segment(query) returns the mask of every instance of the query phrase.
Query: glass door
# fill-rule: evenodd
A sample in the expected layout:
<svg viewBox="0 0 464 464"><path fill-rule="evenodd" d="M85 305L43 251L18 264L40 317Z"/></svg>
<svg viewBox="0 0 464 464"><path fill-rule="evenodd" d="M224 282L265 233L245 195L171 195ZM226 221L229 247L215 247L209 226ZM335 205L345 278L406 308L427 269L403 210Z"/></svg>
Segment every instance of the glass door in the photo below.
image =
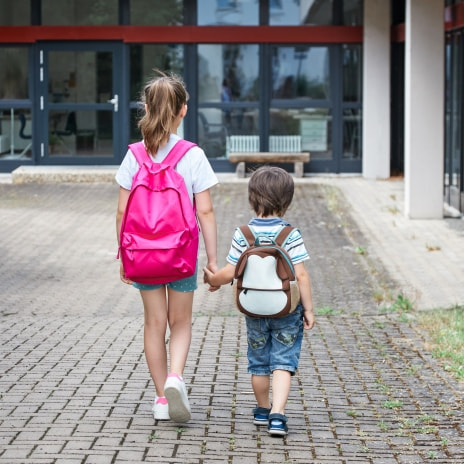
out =
<svg viewBox="0 0 464 464"><path fill-rule="evenodd" d="M121 113L120 109L122 89L121 63L122 57L122 44L108 43L89 43L55 43L43 44L39 49L39 89L38 130L40 147L39 164L116 164L119 160L118 151L121 146Z"/></svg>

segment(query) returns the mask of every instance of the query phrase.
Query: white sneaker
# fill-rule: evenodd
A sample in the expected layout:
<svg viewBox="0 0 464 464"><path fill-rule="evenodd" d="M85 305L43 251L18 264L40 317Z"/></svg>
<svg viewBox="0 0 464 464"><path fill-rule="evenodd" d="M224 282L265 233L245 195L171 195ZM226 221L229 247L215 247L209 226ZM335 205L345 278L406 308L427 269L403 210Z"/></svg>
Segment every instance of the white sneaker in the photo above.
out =
<svg viewBox="0 0 464 464"><path fill-rule="evenodd" d="M170 419L169 412L169 408L168 403L165 397L155 397L155 400L152 409L153 415L155 420L168 420Z"/></svg>
<svg viewBox="0 0 464 464"><path fill-rule="evenodd" d="M185 384L183 380L177 374L173 373L168 375L168 377L164 386L164 391L168 404L169 417L175 422L184 423L189 421L191 417L191 412Z"/></svg>

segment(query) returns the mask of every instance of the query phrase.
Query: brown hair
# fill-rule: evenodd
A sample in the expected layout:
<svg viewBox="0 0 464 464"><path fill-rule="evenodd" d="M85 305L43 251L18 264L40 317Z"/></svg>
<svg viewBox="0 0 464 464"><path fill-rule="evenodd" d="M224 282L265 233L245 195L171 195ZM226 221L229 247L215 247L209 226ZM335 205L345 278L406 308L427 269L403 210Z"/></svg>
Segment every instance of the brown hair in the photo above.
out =
<svg viewBox="0 0 464 464"><path fill-rule="evenodd" d="M248 188L248 198L251 206L256 214L264 217L274 215L281 217L285 214L292 201L294 192L294 183L290 174L284 170L278 167L268 166L263 166L254 171L249 181Z"/></svg>
<svg viewBox="0 0 464 464"><path fill-rule="evenodd" d="M148 152L154 156L157 152L161 144L168 139L171 132L173 122L179 114L184 104L186 104L189 97L182 79L178 76L173 74L167 75L157 70L156 71L160 76L153 79L146 84L143 90L142 102L147 105L145 113L139 121L138 126L140 129Z"/></svg>

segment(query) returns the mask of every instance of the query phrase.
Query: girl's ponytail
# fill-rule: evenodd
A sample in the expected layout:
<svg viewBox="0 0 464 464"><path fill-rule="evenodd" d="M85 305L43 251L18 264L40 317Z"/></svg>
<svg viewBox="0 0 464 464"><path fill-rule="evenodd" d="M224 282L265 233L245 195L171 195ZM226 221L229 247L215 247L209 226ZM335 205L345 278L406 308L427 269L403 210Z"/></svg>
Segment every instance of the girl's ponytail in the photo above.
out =
<svg viewBox="0 0 464 464"><path fill-rule="evenodd" d="M183 82L180 77L173 75L168 76L158 71L162 76L151 81L145 86L142 100L146 107L145 113L138 123L140 129L148 152L154 156L160 148L159 147L169 139L173 123L187 101L188 95Z"/></svg>

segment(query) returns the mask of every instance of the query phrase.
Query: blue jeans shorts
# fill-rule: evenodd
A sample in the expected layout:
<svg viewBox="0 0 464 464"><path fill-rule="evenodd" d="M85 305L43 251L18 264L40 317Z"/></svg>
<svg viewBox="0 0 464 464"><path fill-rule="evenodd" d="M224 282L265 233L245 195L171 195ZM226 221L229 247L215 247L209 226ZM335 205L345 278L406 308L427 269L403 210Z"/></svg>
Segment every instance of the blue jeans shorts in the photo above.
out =
<svg viewBox="0 0 464 464"><path fill-rule="evenodd" d="M164 284L144 284L135 282L131 285L140 290L155 290L165 286L179 292L191 292L197 289L197 278L198 264L192 276Z"/></svg>
<svg viewBox="0 0 464 464"><path fill-rule="evenodd" d="M303 309L300 303L292 314L281 318L254 318L246 316L247 335L248 343L248 373L256 375L270 375L275 369L289 371L293 376L298 367L299 360L303 336Z"/></svg>

